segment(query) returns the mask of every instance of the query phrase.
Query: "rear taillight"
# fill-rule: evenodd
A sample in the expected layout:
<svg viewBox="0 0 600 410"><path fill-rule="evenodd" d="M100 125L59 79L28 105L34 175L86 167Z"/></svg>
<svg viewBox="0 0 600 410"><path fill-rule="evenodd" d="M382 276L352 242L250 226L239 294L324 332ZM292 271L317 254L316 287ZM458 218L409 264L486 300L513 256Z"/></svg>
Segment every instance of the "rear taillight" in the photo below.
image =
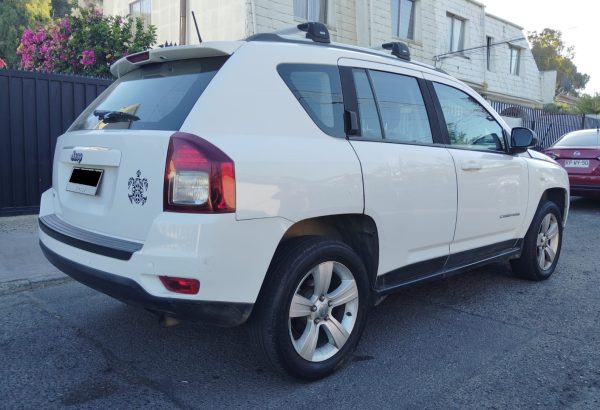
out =
<svg viewBox="0 0 600 410"><path fill-rule="evenodd" d="M546 156L547 155L551 158L555 160L559 157L554 153L552 152L546 152Z"/></svg>
<svg viewBox="0 0 600 410"><path fill-rule="evenodd" d="M164 211L202 213L226 213L235 212L235 180L234 163L227 155L209 142L191 134L183 133L175 133L170 140L166 163L164 181Z"/></svg>
<svg viewBox="0 0 600 410"><path fill-rule="evenodd" d="M198 294L200 286L200 282L196 279L183 278L166 276L159 276L159 278L167 290L177 293L184 294Z"/></svg>

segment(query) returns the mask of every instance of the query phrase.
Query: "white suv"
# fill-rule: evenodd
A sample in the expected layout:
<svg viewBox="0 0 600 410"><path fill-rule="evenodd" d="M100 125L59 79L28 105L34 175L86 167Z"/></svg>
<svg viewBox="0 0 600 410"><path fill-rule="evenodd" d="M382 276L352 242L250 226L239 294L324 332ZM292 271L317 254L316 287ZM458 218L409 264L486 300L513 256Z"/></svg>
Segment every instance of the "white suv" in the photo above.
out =
<svg viewBox="0 0 600 410"><path fill-rule="evenodd" d="M300 25L307 38L262 33L239 42L216 42L146 51L119 60L110 70L119 79L97 98L58 140L54 157L53 187L42 195L39 220L41 248L52 263L80 282L123 301L175 318L227 326L248 322L251 337L272 365L300 378L315 379L331 373L350 357L364 328L368 310L390 292L421 281L445 277L486 263L510 260L516 274L535 280L547 279L555 269L561 249L562 232L569 205L568 174L550 158L526 149L536 142L533 132L523 128L510 129L486 101L463 83L431 67L409 61L403 44L386 44L393 53L331 44L324 26L314 23Z"/></svg>

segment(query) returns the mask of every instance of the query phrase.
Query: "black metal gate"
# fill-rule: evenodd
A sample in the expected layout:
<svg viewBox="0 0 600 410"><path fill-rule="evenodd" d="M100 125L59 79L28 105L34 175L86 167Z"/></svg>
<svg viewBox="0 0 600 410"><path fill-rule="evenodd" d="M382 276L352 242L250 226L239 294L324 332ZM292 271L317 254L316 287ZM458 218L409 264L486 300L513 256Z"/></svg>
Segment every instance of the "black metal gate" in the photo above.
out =
<svg viewBox="0 0 600 410"><path fill-rule="evenodd" d="M517 118L521 119L522 126L532 129L537 133L538 139L538 144L537 149L541 150L550 146L560 139L565 134L574 131L587 128L596 128L600 126L600 121L594 118L590 118L585 115L554 113L537 109L495 101L491 101L490 104L495 110L503 116Z"/></svg>
<svg viewBox="0 0 600 410"><path fill-rule="evenodd" d="M57 137L63 133L80 113L110 84L113 80L59 74L11 70L0 70L0 215L35 212L38 207L41 193L50 187L52 182L52 161Z"/></svg>

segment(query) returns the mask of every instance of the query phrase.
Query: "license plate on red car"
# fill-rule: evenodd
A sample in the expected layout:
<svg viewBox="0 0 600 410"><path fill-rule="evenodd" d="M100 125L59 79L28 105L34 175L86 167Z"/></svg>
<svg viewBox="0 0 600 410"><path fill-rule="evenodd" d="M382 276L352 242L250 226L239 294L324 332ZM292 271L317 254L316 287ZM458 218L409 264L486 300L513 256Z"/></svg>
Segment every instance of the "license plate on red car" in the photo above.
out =
<svg viewBox="0 0 600 410"><path fill-rule="evenodd" d="M589 167L589 160L565 160L565 167L574 168L585 168Z"/></svg>

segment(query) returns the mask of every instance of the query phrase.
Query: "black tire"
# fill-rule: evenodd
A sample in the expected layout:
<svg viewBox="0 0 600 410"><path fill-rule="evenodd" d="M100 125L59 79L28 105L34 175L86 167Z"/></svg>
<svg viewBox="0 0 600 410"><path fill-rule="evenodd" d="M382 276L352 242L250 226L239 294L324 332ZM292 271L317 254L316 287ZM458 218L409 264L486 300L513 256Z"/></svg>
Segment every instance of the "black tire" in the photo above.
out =
<svg viewBox="0 0 600 410"><path fill-rule="evenodd" d="M271 265L249 323L250 336L255 347L262 353L272 367L300 379L315 380L328 376L344 364L351 356L363 332L370 303L370 290L368 277L362 261L352 249L344 243L312 236L308 236L291 240L281 246L278 250ZM358 305L353 326L345 342L333 356L321 361L310 361L302 357L296 349L292 340L292 321L297 319L290 319L290 306L292 299L302 284L310 283L310 278L316 279L308 275L316 266L329 261L337 262L336 268L343 264L354 278L358 295ZM331 317L327 315L317 327L318 340L331 333L320 333L328 330L318 328L333 324L334 311L330 309ZM339 311L336 313L339 320L336 324L346 323L346 316L354 316L345 309L340 318ZM305 317L297 320L305 320L304 332L318 320ZM319 309L315 314L320 314L323 309ZM335 286L333 280L329 289ZM344 304L341 308L346 309L348 305ZM319 305L326 310L327 306ZM315 291L317 285L313 282Z"/></svg>
<svg viewBox="0 0 600 410"><path fill-rule="evenodd" d="M520 258L516 259L510 261L513 272L518 276L529 280L540 281L548 279L553 273L558 262L562 246L563 226L562 216L559 208L554 202L546 201L540 205L524 239L523 250ZM539 258L538 236L542 228L542 223L548 215L552 215L548 218L555 218L558 230L557 246L554 257L551 263L547 260L544 261L549 265L542 268Z"/></svg>

